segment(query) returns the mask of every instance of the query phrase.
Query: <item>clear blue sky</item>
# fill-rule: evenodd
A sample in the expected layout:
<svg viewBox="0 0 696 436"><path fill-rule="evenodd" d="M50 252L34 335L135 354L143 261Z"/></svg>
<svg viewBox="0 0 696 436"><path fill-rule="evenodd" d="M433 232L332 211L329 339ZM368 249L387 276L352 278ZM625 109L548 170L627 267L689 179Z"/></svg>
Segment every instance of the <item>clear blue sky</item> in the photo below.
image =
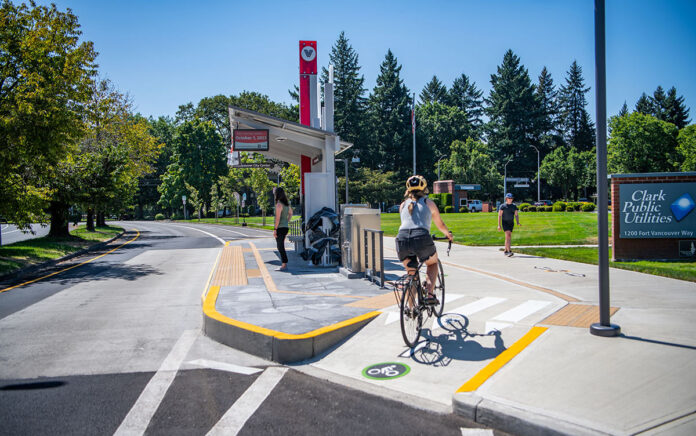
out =
<svg viewBox="0 0 696 436"><path fill-rule="evenodd" d="M488 95L491 76L509 48L519 56L534 82L545 65L559 88L573 59L578 61L590 90L588 109L594 120L594 2L590 0L493 0L409 1L354 0L337 3L329 1L300 1L56 0L59 9L71 8L81 22L84 38L95 42L101 74L133 97L138 111L147 116L173 115L180 104L219 94L237 94L243 90L260 91L276 101L291 103L287 90L298 82L298 40L317 40L319 65L328 65L328 53L342 30L357 53L368 90L372 91L383 57L390 48L402 66L402 77L411 91L418 94L435 73L448 86L464 72ZM666 89L674 85L690 107L690 119L696 119L696 0L607 0L607 114L616 114L625 100L631 109L642 92L651 94L659 84Z"/></svg>

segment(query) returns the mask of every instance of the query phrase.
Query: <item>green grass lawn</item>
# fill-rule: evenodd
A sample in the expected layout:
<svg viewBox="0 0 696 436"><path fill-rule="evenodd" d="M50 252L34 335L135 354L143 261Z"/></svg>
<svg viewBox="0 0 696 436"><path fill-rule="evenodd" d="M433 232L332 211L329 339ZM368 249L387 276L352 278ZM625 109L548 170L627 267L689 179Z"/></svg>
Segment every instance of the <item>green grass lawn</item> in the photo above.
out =
<svg viewBox="0 0 696 436"><path fill-rule="evenodd" d="M521 226L515 226L512 236L512 245L574 245L597 244L597 214L580 212L522 212L519 214ZM497 230L497 213L457 213L441 214L442 218L454 235L456 244L479 246L504 245L504 233ZM384 214L382 216L382 228L386 235L393 236L397 234L400 223L399 213ZM440 233L434 224L431 229L433 233Z"/></svg>
<svg viewBox="0 0 696 436"><path fill-rule="evenodd" d="M651 261L647 261L624 262L610 262L611 267L619 268L678 279L696 282L696 262L692 261L671 261L667 262ZM598 264L598 249L594 247L576 247L566 248L544 247L534 247L514 248L515 252L523 253L551 258L561 259L591 264ZM608 255L611 257L611 247Z"/></svg>
<svg viewBox="0 0 696 436"><path fill-rule="evenodd" d="M84 226L72 231L70 237L57 238L45 237L23 241L0 247L0 274L8 273L27 266L59 258L95 244L112 238L122 232L123 228L112 226L97 227L95 232L88 232Z"/></svg>

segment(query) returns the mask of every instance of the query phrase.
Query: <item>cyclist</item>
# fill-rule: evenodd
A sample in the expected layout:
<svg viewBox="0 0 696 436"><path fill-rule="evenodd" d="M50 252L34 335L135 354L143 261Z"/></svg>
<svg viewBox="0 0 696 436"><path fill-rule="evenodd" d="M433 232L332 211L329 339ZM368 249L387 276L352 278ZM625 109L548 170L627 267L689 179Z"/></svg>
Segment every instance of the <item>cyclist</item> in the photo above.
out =
<svg viewBox="0 0 696 436"><path fill-rule="evenodd" d="M396 240L396 248L399 259L404 265L409 275L416 275L418 262L426 262L428 281L426 285L427 295L426 304L439 304L433 292L438 272L438 258L436 248L430 233L431 221L452 241L453 236L443 221L436 204L427 197L428 192L426 179L418 174L408 178L406 185L405 199L400 206L401 223Z"/></svg>

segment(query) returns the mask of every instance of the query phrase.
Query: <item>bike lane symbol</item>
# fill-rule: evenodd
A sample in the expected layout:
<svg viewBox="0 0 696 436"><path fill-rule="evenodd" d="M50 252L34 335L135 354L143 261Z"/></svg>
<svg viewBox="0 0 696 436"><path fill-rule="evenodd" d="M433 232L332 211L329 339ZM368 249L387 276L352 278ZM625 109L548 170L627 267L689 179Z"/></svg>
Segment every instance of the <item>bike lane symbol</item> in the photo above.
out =
<svg viewBox="0 0 696 436"><path fill-rule="evenodd" d="M362 375L367 378L377 380L387 380L402 377L410 372L410 367L404 364L395 362L384 362L365 367L362 372Z"/></svg>

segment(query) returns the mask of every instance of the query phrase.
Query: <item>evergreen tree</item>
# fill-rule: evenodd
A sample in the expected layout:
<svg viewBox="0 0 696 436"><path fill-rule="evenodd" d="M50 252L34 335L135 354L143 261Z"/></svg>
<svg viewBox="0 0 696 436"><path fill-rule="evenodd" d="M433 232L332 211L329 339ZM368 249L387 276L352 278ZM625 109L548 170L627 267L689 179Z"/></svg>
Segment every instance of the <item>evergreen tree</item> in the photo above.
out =
<svg viewBox="0 0 696 436"><path fill-rule="evenodd" d="M664 91L662 87L658 86L655 91L652 97L649 97L652 109L651 115L660 120L665 120L666 108L666 96Z"/></svg>
<svg viewBox="0 0 696 436"><path fill-rule="evenodd" d="M628 114L628 110L627 106L626 101L625 101L618 114L619 118Z"/></svg>
<svg viewBox="0 0 696 436"><path fill-rule="evenodd" d="M412 100L408 88L404 85L400 75L401 68L392 52L389 49L380 68L380 73L376 81L376 85L369 99L370 137L372 142L366 152L365 164L371 167L395 172L401 177L405 176L411 172L412 153L410 113Z"/></svg>
<svg viewBox="0 0 696 436"><path fill-rule="evenodd" d="M524 171L531 174L536 172L537 162L536 152L530 145L537 145L539 118L541 114L541 109L539 103L534 94L534 89L527 71L520 63L520 59L509 49L504 55L503 62L497 69L497 73L490 76L492 87L489 96L486 100L487 104L485 111L490 120L486 126L487 139L491 149L492 157L502 171L502 165L508 158L512 157L514 162L513 166L517 172Z"/></svg>
<svg viewBox="0 0 696 436"><path fill-rule="evenodd" d="M434 75L430 82L424 87L419 96L421 104L436 103L447 104L448 96L448 92L446 86Z"/></svg>
<svg viewBox="0 0 696 436"><path fill-rule="evenodd" d="M474 82L470 82L470 79L464 73L461 76L454 80L452 87L449 92L448 99L448 104L456 107L466 113L468 123L478 130L482 126L483 104L483 91L479 90Z"/></svg>
<svg viewBox="0 0 696 436"><path fill-rule="evenodd" d="M364 83L364 77L360 72L360 67L358 63L358 55L352 47L342 30L329 55L330 62L334 67L334 130L342 138L353 143L356 150L360 150L363 144L366 102ZM322 68L322 79L324 83L328 82L328 69Z"/></svg>
<svg viewBox="0 0 696 436"><path fill-rule="evenodd" d="M560 114L560 124L563 130L564 137L568 145L575 148L579 151L584 151L591 150L595 144L595 135L594 124L590 119L586 109L587 101L585 95L589 90L589 87L585 88L584 81L582 74L582 68L574 60L567 74L566 83L560 90L559 100Z"/></svg>
<svg viewBox="0 0 696 436"><path fill-rule="evenodd" d="M540 133L540 144L542 147L541 151L545 154L562 143L562 137L557 126L559 110L557 97L558 93L554 86L552 77L545 66L538 77L538 83L535 88L535 94L540 106L541 112L538 126Z"/></svg>
<svg viewBox="0 0 696 436"><path fill-rule="evenodd" d="M674 124L677 128L681 130L689 124L689 108L684 103L684 97L682 96L677 97L677 92L674 86L667 93L665 101L664 121Z"/></svg>
<svg viewBox="0 0 696 436"><path fill-rule="evenodd" d="M636 103L634 111L647 115L652 115L654 112L650 98L644 93L643 93Z"/></svg>

